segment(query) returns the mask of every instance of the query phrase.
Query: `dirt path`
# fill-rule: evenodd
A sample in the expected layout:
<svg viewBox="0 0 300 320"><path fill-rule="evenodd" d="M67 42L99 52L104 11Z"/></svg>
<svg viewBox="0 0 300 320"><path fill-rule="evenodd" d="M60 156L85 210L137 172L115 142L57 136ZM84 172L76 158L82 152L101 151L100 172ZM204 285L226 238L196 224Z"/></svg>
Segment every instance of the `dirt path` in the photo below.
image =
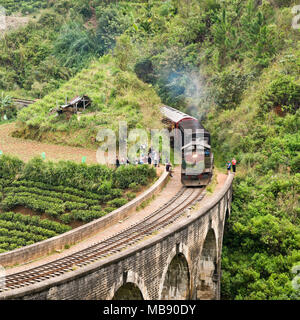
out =
<svg viewBox="0 0 300 320"><path fill-rule="evenodd" d="M11 137L10 135L14 130L15 126L14 122L9 124L0 125L0 150L5 154L13 155L18 157L26 162L36 156L40 156L44 151L46 154L46 159L55 161L64 160L71 160L77 162L82 162L82 157L86 156L86 163L90 164L93 163L97 163L96 154L96 150L73 147L50 144L16 138Z"/></svg>

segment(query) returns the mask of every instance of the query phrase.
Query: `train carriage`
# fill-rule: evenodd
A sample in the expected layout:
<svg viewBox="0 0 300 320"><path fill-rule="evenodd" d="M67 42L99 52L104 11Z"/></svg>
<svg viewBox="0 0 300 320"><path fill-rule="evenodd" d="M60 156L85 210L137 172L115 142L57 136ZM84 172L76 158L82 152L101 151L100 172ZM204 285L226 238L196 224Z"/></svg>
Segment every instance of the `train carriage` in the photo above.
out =
<svg viewBox="0 0 300 320"><path fill-rule="evenodd" d="M193 133L192 135L192 139L195 140L196 138L196 130L204 130L204 139L210 146L210 135L208 131L204 128L196 118L186 114L174 108L165 105L161 107L161 111L163 115L163 123L165 123L169 128L171 130L175 128L180 130L182 132L183 142L183 146L184 144L184 130L190 129ZM186 141L187 141L191 140L187 138Z"/></svg>
<svg viewBox="0 0 300 320"><path fill-rule="evenodd" d="M171 107L164 105L161 109L163 116L163 122L169 127L169 131L175 128L180 130L182 134L182 156L181 179L182 184L186 186L206 186L211 180L213 172L213 154L211 151L211 143L210 134L201 124L197 119ZM202 138L197 135L197 131L202 131L203 134ZM186 136L187 132L192 135L190 136Z"/></svg>

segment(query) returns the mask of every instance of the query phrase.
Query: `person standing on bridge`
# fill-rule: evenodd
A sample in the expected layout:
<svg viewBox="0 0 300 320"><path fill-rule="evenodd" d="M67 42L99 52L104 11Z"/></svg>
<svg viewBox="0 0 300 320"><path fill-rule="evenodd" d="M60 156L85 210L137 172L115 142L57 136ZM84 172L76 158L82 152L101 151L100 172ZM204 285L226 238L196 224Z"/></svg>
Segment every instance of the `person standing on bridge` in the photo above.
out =
<svg viewBox="0 0 300 320"><path fill-rule="evenodd" d="M148 164L151 165L152 161L151 154L150 152L148 155Z"/></svg>
<svg viewBox="0 0 300 320"><path fill-rule="evenodd" d="M120 162L118 158L118 155L116 158L116 168L118 169L120 166Z"/></svg>
<svg viewBox="0 0 300 320"><path fill-rule="evenodd" d="M231 162L229 161L227 161L227 168L228 176L230 174L231 170Z"/></svg>
<svg viewBox="0 0 300 320"><path fill-rule="evenodd" d="M172 172L172 165L171 164L167 159L166 164L166 171L169 172L170 176L173 177Z"/></svg>
<svg viewBox="0 0 300 320"><path fill-rule="evenodd" d="M236 171L236 160L234 157L231 162L232 163L232 167L234 174Z"/></svg>

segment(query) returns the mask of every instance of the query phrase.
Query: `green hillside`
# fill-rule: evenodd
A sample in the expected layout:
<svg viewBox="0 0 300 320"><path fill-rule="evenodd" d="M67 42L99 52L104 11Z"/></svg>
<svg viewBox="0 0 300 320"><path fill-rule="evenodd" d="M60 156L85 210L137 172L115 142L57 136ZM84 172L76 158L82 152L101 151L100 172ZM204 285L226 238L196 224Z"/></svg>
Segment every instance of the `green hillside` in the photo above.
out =
<svg viewBox="0 0 300 320"><path fill-rule="evenodd" d="M116 120L126 119L132 127L158 127L157 108L160 101L193 114L203 121L205 127L211 132L216 164L221 170L225 170L225 163L234 156L238 161L238 171L235 178L232 213L226 228L222 261L223 277L221 286L223 299L299 299L299 293L292 288L293 273L292 268L300 264L299 200L300 178L299 110L300 100L300 30L292 28L293 6L300 3L293 0L265 0L261 1L219 0L118 1L76 1L78 15L74 14L74 1L57 1L49 13L58 22L52 29L52 37L38 43L37 51L29 49L38 33L41 38L49 26L27 28L28 39L22 44L22 29L7 36L10 42L0 48L0 72L4 75L0 80L0 89L12 94L18 91L27 96L44 98L18 114L19 136L75 145L88 145L101 125L115 128ZM49 116L49 109L76 95L89 94L94 102L92 109L78 119L74 116L70 121ZM18 52L17 58L9 58L14 51ZM40 69L47 60L47 68ZM18 46L12 44L16 38Z"/></svg>
<svg viewBox="0 0 300 320"><path fill-rule="evenodd" d="M122 70L118 67L118 63L110 56L106 56L97 61L93 62L88 69L83 70L59 89L48 95L42 99L19 112L18 117L19 129L15 132L15 136L66 144L76 146L88 146L95 147L95 138L100 128L111 128L114 130L118 130L119 121L126 121L129 129L134 128L148 128L150 123L155 128L161 127L159 112L159 108L160 100L152 87L138 79L135 74ZM49 111L59 105L65 104L67 98L69 100L79 95L88 95L92 101L92 105L79 115L74 115L68 122L65 115L50 114Z"/></svg>

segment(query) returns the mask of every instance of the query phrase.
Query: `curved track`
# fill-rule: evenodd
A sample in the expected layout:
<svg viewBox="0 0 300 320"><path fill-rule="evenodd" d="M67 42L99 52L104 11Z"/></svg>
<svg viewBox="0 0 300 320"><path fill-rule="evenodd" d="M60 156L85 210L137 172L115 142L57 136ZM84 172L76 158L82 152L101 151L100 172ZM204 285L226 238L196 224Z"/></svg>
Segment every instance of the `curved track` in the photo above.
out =
<svg viewBox="0 0 300 320"><path fill-rule="evenodd" d="M187 188L183 187L174 197L160 208L142 220L106 239L89 247L70 255L54 261L19 273L8 275L6 278L5 288L0 288L0 292L23 287L59 276L69 271L82 267L95 261L122 250L132 245L157 231L161 230L175 221L183 214L184 210L197 201L200 201L204 196L204 189L196 188Z"/></svg>

